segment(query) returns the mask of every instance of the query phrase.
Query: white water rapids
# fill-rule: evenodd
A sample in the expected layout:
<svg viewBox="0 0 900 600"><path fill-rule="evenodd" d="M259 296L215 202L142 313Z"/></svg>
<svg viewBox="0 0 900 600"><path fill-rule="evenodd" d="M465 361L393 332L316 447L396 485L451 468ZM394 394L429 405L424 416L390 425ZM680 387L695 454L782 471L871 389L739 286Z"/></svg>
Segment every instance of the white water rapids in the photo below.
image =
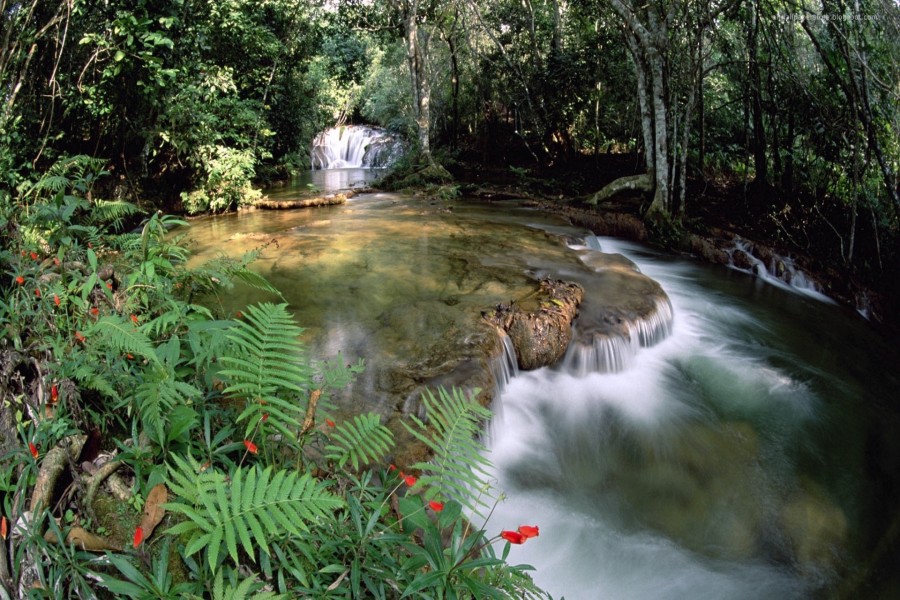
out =
<svg viewBox="0 0 900 600"><path fill-rule="evenodd" d="M779 351L764 348L767 325L725 295L700 289L694 280L696 267L686 262L661 261L628 244L606 239L599 242L605 252L628 254L645 273L662 284L674 306L675 320L671 336L650 347L622 344L627 356L611 357L612 372L586 374L580 369L545 369L514 374L497 400L487 440L498 486L509 495L494 511L488 530L538 523L542 535L512 549L510 562L534 565L534 580L558 599L746 599L807 597L834 577L834 560L847 527L846 517L817 483L799 471L794 458L804 441L803 430L815 425L821 402L807 376L777 367ZM604 351L616 355L614 344Z"/></svg>

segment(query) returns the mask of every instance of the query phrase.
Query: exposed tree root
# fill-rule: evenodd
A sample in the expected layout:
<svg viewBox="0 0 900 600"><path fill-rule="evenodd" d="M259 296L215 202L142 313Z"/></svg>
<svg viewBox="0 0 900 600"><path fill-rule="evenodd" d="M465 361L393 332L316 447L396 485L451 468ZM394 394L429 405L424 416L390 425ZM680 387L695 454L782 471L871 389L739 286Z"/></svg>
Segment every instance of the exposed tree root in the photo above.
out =
<svg viewBox="0 0 900 600"><path fill-rule="evenodd" d="M619 178L611 182L590 197L587 201L588 204L596 204L601 203L618 194L625 192L633 192L650 193L654 190L653 181L650 174L643 174L628 176Z"/></svg>

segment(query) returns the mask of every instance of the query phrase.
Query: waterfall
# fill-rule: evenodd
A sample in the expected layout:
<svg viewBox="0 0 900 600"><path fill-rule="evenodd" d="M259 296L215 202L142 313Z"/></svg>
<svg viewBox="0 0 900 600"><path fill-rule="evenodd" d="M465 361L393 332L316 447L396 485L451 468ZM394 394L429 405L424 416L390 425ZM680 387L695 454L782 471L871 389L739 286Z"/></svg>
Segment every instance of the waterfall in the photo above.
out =
<svg viewBox="0 0 900 600"><path fill-rule="evenodd" d="M322 169L353 168L384 168L389 166L403 154L405 147L403 140L398 136L386 130L375 127L357 125L336 127L320 132L314 139L311 149L311 166L313 170Z"/></svg>
<svg viewBox="0 0 900 600"><path fill-rule="evenodd" d="M729 258L729 266L734 269L755 275L762 280L780 287L804 294L829 303L835 303L832 299L826 296L821 286L811 278L797 266L792 258L772 253L767 262L754 253L755 247L749 242L736 236L731 247L725 250Z"/></svg>
<svg viewBox="0 0 900 600"><path fill-rule="evenodd" d="M600 301L603 309L597 317L586 322L578 321L574 324L574 335L561 364L562 371L581 378L592 373L619 373L628 368L641 349L655 346L671 335L674 321L674 312L670 300L661 288L655 289L651 286L647 293L657 296L649 303L641 306L639 311L629 310L624 311L612 310L602 305L603 299L593 298L588 294L584 308L588 312L596 308L589 305ZM579 243L574 243L569 246L577 250L583 263L600 275L604 273L618 273L616 281L623 282L633 278L643 279L641 272L635 263L614 250L604 252L599 239L590 233Z"/></svg>

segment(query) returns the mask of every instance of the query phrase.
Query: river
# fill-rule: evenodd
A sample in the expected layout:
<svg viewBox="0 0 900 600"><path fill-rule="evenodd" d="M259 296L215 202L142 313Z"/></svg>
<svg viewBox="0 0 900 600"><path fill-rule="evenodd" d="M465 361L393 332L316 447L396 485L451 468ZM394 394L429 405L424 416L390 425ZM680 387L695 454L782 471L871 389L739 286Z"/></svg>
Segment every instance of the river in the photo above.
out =
<svg viewBox="0 0 900 600"><path fill-rule="evenodd" d="M501 387L486 438L497 484L506 494L486 526L490 531L538 523L541 536L513 549L509 560L535 565L535 580L557 598L735 598L898 597L897 509L900 504L900 421L895 400L900 397L897 352L852 311L768 284L748 274L661 254L643 246L594 236L562 220L513 203L437 203L391 194L362 194L339 206L280 212L261 211L195 220L190 233L197 261L224 251L233 255L271 241L255 267L282 291L302 326L311 356L367 360L367 373L337 401L345 412L375 409L390 423L419 408L417 398L424 385L462 383L479 369L479 312L529 293L538 277L549 276L585 282L590 295L597 262L623 254L666 290L674 315L668 336L634 348L605 373L560 365L515 375ZM230 311L267 296L239 287L220 300ZM596 300L586 299L576 325L590 321Z"/></svg>

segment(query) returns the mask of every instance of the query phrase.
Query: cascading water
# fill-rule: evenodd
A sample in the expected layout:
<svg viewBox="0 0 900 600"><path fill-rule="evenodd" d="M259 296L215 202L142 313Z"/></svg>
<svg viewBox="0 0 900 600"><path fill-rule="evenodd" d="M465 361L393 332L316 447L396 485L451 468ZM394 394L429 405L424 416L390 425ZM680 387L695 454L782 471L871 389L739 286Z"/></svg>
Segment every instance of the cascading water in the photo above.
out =
<svg viewBox="0 0 900 600"><path fill-rule="evenodd" d="M406 410L418 411L423 387L462 385L500 388L488 436L497 487L507 494L485 526L490 535L525 524L539 524L542 535L512 549L509 560L536 565L535 580L558 599L785 598L896 598L900 493L899 360L895 349L869 327L832 306L734 271L658 254L640 246L591 236L557 218L508 203L480 204L457 200L453 211L427 210L418 200L394 194L360 194L346 204L309 211L253 212L192 222L196 261L226 251L236 257L267 239L278 241L254 266L283 292L305 330L311 356L366 360L366 372L332 401L349 417L364 408L377 411L398 432ZM553 367L519 373L510 343L477 324L483 309L531 294L537 279L546 277L577 282L586 292L574 325L572 353ZM222 300L232 311L269 297L239 285Z"/></svg>
<svg viewBox="0 0 900 600"><path fill-rule="evenodd" d="M735 238L731 247L725 250L728 255L730 267L755 275L761 279L778 286L787 287L825 302L834 303L832 299L825 295L819 285L796 266L792 258L773 254L767 263L754 254L752 245L748 242L739 238Z"/></svg>
<svg viewBox="0 0 900 600"><path fill-rule="evenodd" d="M336 127L320 132L314 139L311 150L312 169L365 168L384 168L389 166L404 153L404 144L400 137L386 130L368 126L354 125Z"/></svg>
<svg viewBox="0 0 900 600"><path fill-rule="evenodd" d="M631 254L645 274L660 282L668 293L677 320L667 320L664 307L658 322L643 335L604 338L591 360L583 350L571 351L561 366L518 374L495 401L495 417L488 431L489 456L495 466L494 476L507 497L494 511L488 527L511 528L524 523L541 525L541 536L511 550L510 560L535 566L534 580L555 596L569 599L806 598L828 592L841 577L860 505L847 492L849 473L837 478L820 464L834 459L843 449L825 450L828 426L821 422L854 405L861 390L848 389L846 379L796 357L803 344L773 336L773 324L756 312L754 305L702 287L695 266L647 254L637 246L602 239L605 251ZM598 244L589 240L585 245L594 253Z"/></svg>

